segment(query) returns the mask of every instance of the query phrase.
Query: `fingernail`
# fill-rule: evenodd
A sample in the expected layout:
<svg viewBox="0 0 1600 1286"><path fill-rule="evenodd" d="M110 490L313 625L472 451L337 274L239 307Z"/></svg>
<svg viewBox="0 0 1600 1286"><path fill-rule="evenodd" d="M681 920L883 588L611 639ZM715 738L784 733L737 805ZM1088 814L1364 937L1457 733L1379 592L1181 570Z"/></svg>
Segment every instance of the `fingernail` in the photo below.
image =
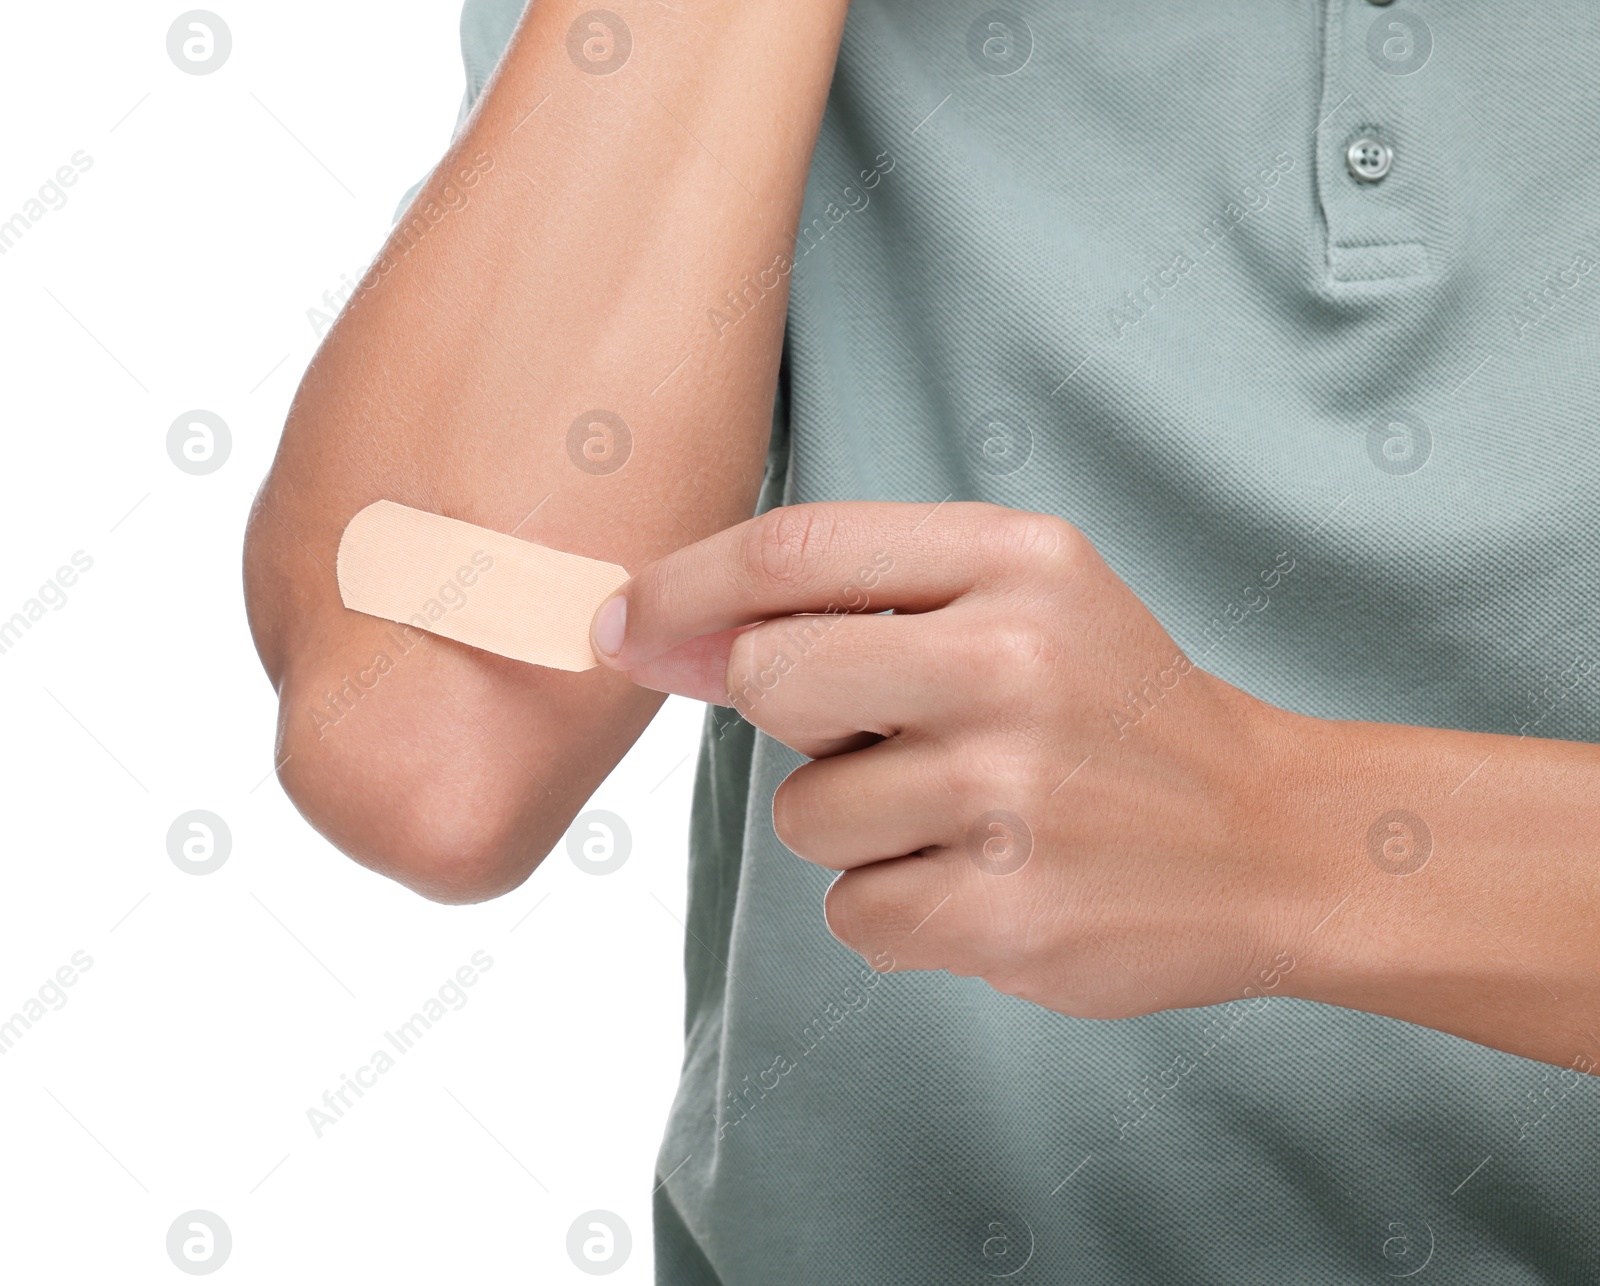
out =
<svg viewBox="0 0 1600 1286"><path fill-rule="evenodd" d="M626 620L626 598L622 595L616 595L604 603L597 613L593 629L593 639L596 650L608 658L615 658L620 652L624 640Z"/></svg>

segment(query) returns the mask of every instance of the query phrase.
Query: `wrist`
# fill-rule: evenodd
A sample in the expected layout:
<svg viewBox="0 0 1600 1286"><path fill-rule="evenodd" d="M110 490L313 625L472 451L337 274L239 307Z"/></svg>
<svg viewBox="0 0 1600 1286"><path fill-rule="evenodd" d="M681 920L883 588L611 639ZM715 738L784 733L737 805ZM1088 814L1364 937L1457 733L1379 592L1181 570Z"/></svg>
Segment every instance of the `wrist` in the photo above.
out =
<svg viewBox="0 0 1600 1286"><path fill-rule="evenodd" d="M1348 749L1336 723L1306 716L1249 697L1247 786L1243 808L1246 850L1256 863L1257 897L1250 899L1249 932L1254 958L1262 966L1246 981L1256 990L1306 999L1305 991L1326 985L1317 976L1327 919L1344 894L1347 875L1326 840L1330 814L1345 791L1340 784L1347 772Z"/></svg>
<svg viewBox="0 0 1600 1286"><path fill-rule="evenodd" d="M1443 802L1472 767L1460 753L1425 739L1428 731L1360 721L1326 720L1276 710L1274 721L1276 754L1284 787L1272 824L1290 895L1280 927L1285 949L1296 959L1284 995L1378 1013L1410 1012L1409 993L1425 981L1472 974L1476 947L1448 929L1435 857Z"/></svg>
<svg viewBox="0 0 1600 1286"><path fill-rule="evenodd" d="M1341 900L1349 877L1326 841L1329 814L1345 791L1340 785L1350 754L1337 724L1278 708L1210 676L1221 690L1225 723L1233 726L1222 738L1217 787L1228 799L1221 815L1230 822L1209 859L1227 876L1231 950L1217 960L1214 978L1218 1001L1292 995L1304 998L1301 987L1322 988L1326 982L1312 977L1327 926L1318 925Z"/></svg>

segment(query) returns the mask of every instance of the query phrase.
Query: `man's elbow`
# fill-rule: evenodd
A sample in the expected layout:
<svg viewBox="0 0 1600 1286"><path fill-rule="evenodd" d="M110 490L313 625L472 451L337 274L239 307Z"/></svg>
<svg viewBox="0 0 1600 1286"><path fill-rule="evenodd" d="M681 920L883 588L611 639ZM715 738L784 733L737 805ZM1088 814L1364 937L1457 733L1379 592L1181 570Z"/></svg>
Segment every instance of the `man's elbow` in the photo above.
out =
<svg viewBox="0 0 1600 1286"><path fill-rule="evenodd" d="M511 891L524 882L553 845L542 840L537 818L529 819L502 794L497 798L468 782L455 783L448 771L397 772L378 782L360 764L306 765L309 771L297 774L293 757L279 769L280 782L303 816L329 841L354 860L436 902L458 904L486 901Z"/></svg>
<svg viewBox="0 0 1600 1286"><path fill-rule="evenodd" d="M392 708L354 709L336 724L296 725L288 716L293 684L284 688L285 715L278 775L286 793L313 827L349 857L434 901L453 904L479 902L500 896L520 886L559 840L566 823L557 800L497 747L471 736L456 722L448 733Z"/></svg>
<svg viewBox="0 0 1600 1286"><path fill-rule="evenodd" d="M489 901L518 887L557 844L579 808L647 722L661 697L632 687L625 677L600 670L577 676L541 670L343 609L324 566L302 566L308 555L258 506L245 559L246 601L258 650L279 694L277 771L285 792L312 826L352 859L440 903ZM590 735L575 743L572 731L580 711Z"/></svg>

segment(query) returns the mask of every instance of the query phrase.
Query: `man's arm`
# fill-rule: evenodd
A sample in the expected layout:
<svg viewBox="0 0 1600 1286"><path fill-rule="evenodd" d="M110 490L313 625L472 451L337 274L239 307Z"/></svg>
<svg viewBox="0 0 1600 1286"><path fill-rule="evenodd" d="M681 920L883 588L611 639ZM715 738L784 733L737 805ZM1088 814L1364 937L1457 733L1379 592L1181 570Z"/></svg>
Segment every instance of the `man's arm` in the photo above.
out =
<svg viewBox="0 0 1600 1286"><path fill-rule="evenodd" d="M1516 1054L1588 1072L1600 1065L1600 951L1593 934L1600 905L1600 748L1590 743L1281 715L1278 799L1263 798L1262 826L1300 877L1302 910L1290 948L1301 962L1288 979L1288 994L1411 1021Z"/></svg>
<svg viewBox="0 0 1600 1286"><path fill-rule="evenodd" d="M333 571L340 534L351 515L382 497L633 568L751 514L767 448L786 305L788 255L847 7L846 0L707 0L687 11L618 2L629 31L572 27L569 8L533 3L469 123L403 219L307 371L248 527L244 571L252 635L281 699L276 760L285 789L313 825L354 858L440 901L475 901L515 888L558 840L574 814L647 724L662 699L601 668L577 675L530 667L344 610ZM737 327L714 326L732 290L746 311Z"/></svg>
<svg viewBox="0 0 1600 1286"><path fill-rule="evenodd" d="M776 835L801 857L842 871L825 899L831 930L877 968L949 969L1068 1015L1108 1018L1227 1003L1236 1021L1274 996L1291 996L1394 1017L1583 1073L1600 1068L1600 953L1593 940L1600 895L1600 745L1316 718L1272 707L1196 667L1078 531L1058 519L983 505L848 502L780 508L644 567L596 616L592 639L607 664L661 689L732 703L757 727L810 758L778 787L772 810ZM719 640L719 654L680 664L682 645L700 635ZM1569 691L1594 667L1570 670Z"/></svg>

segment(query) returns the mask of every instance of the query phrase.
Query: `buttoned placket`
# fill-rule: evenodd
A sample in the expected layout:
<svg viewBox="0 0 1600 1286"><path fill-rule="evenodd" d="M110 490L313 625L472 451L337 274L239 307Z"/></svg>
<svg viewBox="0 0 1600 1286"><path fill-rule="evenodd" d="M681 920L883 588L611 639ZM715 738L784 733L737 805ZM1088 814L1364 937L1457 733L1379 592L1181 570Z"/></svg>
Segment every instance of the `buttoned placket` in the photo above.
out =
<svg viewBox="0 0 1600 1286"><path fill-rule="evenodd" d="M1421 193L1407 172L1408 153L1425 144L1417 105L1430 90L1423 73L1434 52L1432 30L1417 7L1388 0L1323 0L1323 93L1315 139L1316 171L1329 283L1368 283L1423 276L1431 270L1425 227L1416 216Z"/></svg>

